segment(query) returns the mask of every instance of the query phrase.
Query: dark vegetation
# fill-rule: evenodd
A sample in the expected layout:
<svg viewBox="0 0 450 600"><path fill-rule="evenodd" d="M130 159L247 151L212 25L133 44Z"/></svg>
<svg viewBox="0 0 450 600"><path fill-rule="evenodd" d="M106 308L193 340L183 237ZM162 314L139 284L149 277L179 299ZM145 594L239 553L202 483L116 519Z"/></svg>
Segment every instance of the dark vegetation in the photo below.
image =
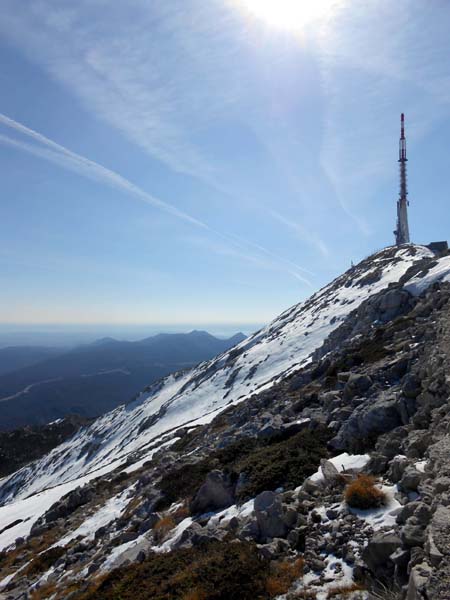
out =
<svg viewBox="0 0 450 600"><path fill-rule="evenodd" d="M159 554L152 555L141 564L135 564L114 570L89 588L85 593L77 596L78 600L168 600L267 600L287 591L295 579L302 575L303 561L276 563L271 565L268 560L261 557L255 544L247 542L226 542L211 542L188 549L179 549L163 555Z"/></svg>
<svg viewBox="0 0 450 600"><path fill-rule="evenodd" d="M222 449L217 450L208 457L196 463L184 465L165 474L159 484L163 497L159 504L158 509L166 508L176 501L192 497L204 481L207 473L214 469L220 469L230 474L232 481L236 481L240 473L246 473L247 484L240 489L238 500L246 500L265 490L271 490L281 487L294 487L301 484L304 479L316 471L321 458L326 458L328 454L326 446L331 434L323 428L312 431L306 430L289 437L277 436L262 440L254 438L244 438L236 441Z"/></svg>
<svg viewBox="0 0 450 600"><path fill-rule="evenodd" d="M36 556L27 567L25 570L25 574L29 576L35 575L41 573L43 573L53 566L56 561L63 555L65 554L65 549L60 546L56 546Z"/></svg>
<svg viewBox="0 0 450 600"><path fill-rule="evenodd" d="M26 464L43 456L55 447L69 438L81 427L91 422L90 419L78 416L70 416L59 422L42 426L26 427L9 432L0 432L0 477L3 477L19 469Z"/></svg>

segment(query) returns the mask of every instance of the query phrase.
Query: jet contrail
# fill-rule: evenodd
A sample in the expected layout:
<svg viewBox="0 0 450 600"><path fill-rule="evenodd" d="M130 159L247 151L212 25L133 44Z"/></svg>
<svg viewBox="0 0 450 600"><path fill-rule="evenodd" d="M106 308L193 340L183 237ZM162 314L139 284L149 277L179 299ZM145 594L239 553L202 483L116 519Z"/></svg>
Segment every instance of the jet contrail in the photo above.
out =
<svg viewBox="0 0 450 600"><path fill-rule="evenodd" d="M151 205L199 228L212 233L233 245L248 252L248 247L251 246L269 257L274 261L273 265L311 287L312 283L297 271L309 273L309 271L286 259L280 257L258 244L238 238L232 234L225 234L210 227L209 225L143 190L121 175L87 158L72 151L30 128L0 113L0 124L31 138L43 146L31 144L0 134L0 143L22 150L66 168L91 179L100 181L114 188L125 192Z"/></svg>

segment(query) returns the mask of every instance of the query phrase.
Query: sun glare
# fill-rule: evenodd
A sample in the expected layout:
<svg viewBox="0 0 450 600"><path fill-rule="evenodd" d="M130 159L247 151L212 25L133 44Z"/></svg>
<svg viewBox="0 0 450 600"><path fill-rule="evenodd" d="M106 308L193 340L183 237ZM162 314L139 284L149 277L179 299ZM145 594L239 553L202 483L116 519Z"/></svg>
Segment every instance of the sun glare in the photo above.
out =
<svg viewBox="0 0 450 600"><path fill-rule="evenodd" d="M317 20L321 20L330 17L339 0L240 0L243 7L249 12L255 16L262 19L275 27L294 30L299 29Z"/></svg>

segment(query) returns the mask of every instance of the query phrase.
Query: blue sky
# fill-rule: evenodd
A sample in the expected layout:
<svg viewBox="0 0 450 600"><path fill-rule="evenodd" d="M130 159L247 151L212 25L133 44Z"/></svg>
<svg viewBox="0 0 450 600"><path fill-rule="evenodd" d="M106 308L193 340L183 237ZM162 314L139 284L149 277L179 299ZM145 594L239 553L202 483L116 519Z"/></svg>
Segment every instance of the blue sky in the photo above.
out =
<svg viewBox="0 0 450 600"><path fill-rule="evenodd" d="M2 181L0 232L0 323L154 324L264 322L311 293L370 252L392 243L398 183L397 149L400 112L405 111L409 154L410 226L413 240L420 243L449 238L449 233L450 107L450 3L446 0L425 3L411 0L316 0L317 14L309 15L307 2L297 0L295 20L289 0L186 0L20 0L3 0L0 24L0 158Z"/></svg>

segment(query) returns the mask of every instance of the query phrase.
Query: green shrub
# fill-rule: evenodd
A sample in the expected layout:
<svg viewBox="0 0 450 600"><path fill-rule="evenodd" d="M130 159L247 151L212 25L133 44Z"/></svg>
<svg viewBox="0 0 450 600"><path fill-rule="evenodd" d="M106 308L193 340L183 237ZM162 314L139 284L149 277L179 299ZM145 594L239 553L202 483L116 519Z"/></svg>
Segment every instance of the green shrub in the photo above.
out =
<svg viewBox="0 0 450 600"><path fill-rule="evenodd" d="M289 488L295 487L301 484L305 478L311 475L317 470L321 458L326 458L328 454L326 444L329 438L329 432L325 430L317 430L313 431L305 430L285 440L276 442L272 441L254 450L234 463L233 468L238 472L244 472L248 478L248 483L240 492L240 499L251 498L262 491L275 489L281 486Z"/></svg>
<svg viewBox="0 0 450 600"><path fill-rule="evenodd" d="M205 480L206 474L214 468L212 461L210 459L206 459L194 464L187 464L180 468L172 470L165 474L158 485L159 489L163 492L163 497L156 505L155 510L161 510L168 507L173 503L179 500L192 497Z"/></svg>
<svg viewBox="0 0 450 600"><path fill-rule="evenodd" d="M305 430L289 437L279 435L263 440L252 438L242 438L222 449L214 451L210 457L168 472L162 479L158 486L164 495L155 509L160 510L166 508L174 502L191 498L203 483L208 472L217 468L229 473L234 481L242 471L246 474L248 483L239 493L239 500L250 498L262 491L275 489L280 486L293 487L299 485L309 476L317 470L321 458L328 457L326 445L330 437L329 431L323 427L313 431Z"/></svg>
<svg viewBox="0 0 450 600"><path fill-rule="evenodd" d="M267 600L273 596L266 590L266 581L270 573L268 560L259 557L256 545L246 542L237 543L225 542L211 542L204 545L186 549L179 549L166 554L154 554L142 563L117 569L106 575L102 580L80 596L80 600L166 600L184 600L191 597L210 600Z"/></svg>

